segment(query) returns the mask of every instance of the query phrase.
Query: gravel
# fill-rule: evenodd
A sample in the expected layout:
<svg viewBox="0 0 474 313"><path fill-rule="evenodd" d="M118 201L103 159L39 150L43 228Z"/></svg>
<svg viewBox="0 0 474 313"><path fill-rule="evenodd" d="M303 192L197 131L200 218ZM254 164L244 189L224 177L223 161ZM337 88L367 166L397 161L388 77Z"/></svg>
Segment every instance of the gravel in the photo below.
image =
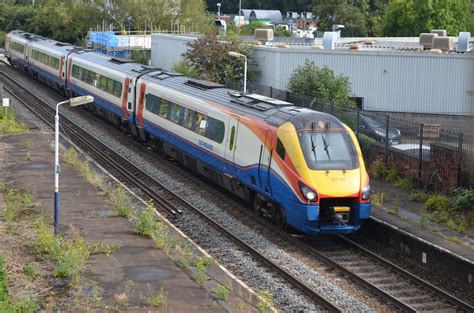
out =
<svg viewBox="0 0 474 313"><path fill-rule="evenodd" d="M216 219L229 230L266 255L271 257L277 264L282 265L304 282L344 310L355 312L362 312L372 311L370 307L356 299L339 287L327 281L322 274L316 272L299 260L291 256L282 248L276 245L257 231L245 225L227 213L220 207L209 200L204 191L192 189L142 157L140 151L136 151L125 145L115 137L108 134L112 126L105 124L90 123L90 119L83 118L82 110L63 107L61 112L83 127L87 128L99 138L138 166L147 170L150 175L158 179L171 190L178 191L182 197ZM182 208L185 213L174 223L190 237L217 259L221 263L250 286L257 289L268 289L273 296L275 302L282 311L294 311L307 312L320 311L321 307L308 298L277 275L255 260L246 252L242 251L232 243L222 237L222 235L210 227L193 214L187 213L186 209ZM52 91L45 91L44 87L33 83L22 75L16 75L33 93L42 95L44 100L53 105L61 99ZM17 105L17 111L20 116L24 113L29 122L36 124L32 118Z"/></svg>

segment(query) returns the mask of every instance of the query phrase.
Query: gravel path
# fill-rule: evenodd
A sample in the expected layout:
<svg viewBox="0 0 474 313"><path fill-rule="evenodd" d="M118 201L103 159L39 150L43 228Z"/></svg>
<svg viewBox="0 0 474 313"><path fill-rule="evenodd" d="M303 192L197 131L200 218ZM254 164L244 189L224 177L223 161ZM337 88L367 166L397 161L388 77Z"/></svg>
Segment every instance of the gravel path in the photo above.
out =
<svg viewBox="0 0 474 313"><path fill-rule="evenodd" d="M142 153L124 144L108 133L112 126L104 124L98 125L83 117L83 110L64 107L60 111L83 127L90 129L96 136L137 165L147 170L149 174L158 179L169 188L180 192L183 198L197 206L208 214L215 218L229 230L245 239L250 244L285 267L303 281L345 310L353 312L366 312L372 310L367 305L352 297L349 293L332 283L328 282L324 276L310 268L305 264L292 256L257 231L243 224L209 200L205 193L195 189L191 189L180 181L176 179L175 175L170 175L156 167L155 162L150 162L141 156ZM240 250L233 244L222 238L222 235L202 222L194 214L186 213L176 224L189 236L216 258L221 263L250 286L257 289L268 289L273 296L276 303L282 311L320 311L320 307L316 305L304 295L258 262L254 261L247 253ZM43 86L32 84L26 77L16 74L32 92L42 95L42 98L53 106L59 99L52 91L45 91ZM18 114L23 114L19 105L16 106ZM38 124L26 114L26 118L31 122Z"/></svg>

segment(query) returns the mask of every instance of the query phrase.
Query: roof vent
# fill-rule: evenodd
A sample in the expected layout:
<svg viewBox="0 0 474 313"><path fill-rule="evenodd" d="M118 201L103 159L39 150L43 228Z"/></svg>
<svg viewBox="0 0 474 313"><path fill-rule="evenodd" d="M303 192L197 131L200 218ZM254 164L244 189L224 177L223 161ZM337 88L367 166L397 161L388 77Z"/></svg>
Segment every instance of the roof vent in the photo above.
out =
<svg viewBox="0 0 474 313"><path fill-rule="evenodd" d="M274 34L273 29L255 29L254 34L254 39L260 41L264 42L273 41L274 37Z"/></svg>
<svg viewBox="0 0 474 313"><path fill-rule="evenodd" d="M114 57L112 57L109 61L116 64L134 63L136 62L134 61L129 59Z"/></svg>
<svg viewBox="0 0 474 313"><path fill-rule="evenodd" d="M339 36L338 32L325 32L323 38L323 45L324 49L328 50L332 50L335 48L335 44Z"/></svg>
<svg viewBox="0 0 474 313"><path fill-rule="evenodd" d="M451 37L443 37L435 36L433 39L432 48L435 49L440 49L443 51L449 51L453 50L453 41Z"/></svg>
<svg viewBox="0 0 474 313"><path fill-rule="evenodd" d="M469 45L471 34L470 32L460 32L459 35L457 49L460 52L467 52L471 50L469 46Z"/></svg>
<svg viewBox="0 0 474 313"><path fill-rule="evenodd" d="M208 81L204 80L201 80L189 79L185 84L190 86L198 88L204 90L206 90L220 88L226 87L224 85Z"/></svg>
<svg viewBox="0 0 474 313"><path fill-rule="evenodd" d="M447 31L442 29L435 29L431 31L431 33L436 34L439 36L446 37L447 35Z"/></svg>
<svg viewBox="0 0 474 313"><path fill-rule="evenodd" d="M70 46L71 44L61 42L57 42L56 41L55 46L60 46L61 47L66 46Z"/></svg>
<svg viewBox="0 0 474 313"><path fill-rule="evenodd" d="M421 33L419 37L419 43L422 47L423 45L423 50L428 50L432 48L433 40L434 36L435 37L439 35L432 33Z"/></svg>

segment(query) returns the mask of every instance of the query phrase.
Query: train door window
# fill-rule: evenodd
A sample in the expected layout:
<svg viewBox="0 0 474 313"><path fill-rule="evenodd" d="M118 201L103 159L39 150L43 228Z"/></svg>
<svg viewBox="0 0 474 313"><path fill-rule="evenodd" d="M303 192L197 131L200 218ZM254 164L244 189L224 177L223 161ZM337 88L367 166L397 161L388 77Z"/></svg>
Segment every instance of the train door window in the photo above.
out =
<svg viewBox="0 0 474 313"><path fill-rule="evenodd" d="M232 126L229 145L229 150L232 150L234 146L235 134L235 126Z"/></svg>
<svg viewBox="0 0 474 313"><path fill-rule="evenodd" d="M146 110L151 112L155 114L159 114L160 110L160 98L152 94L147 94L145 98L146 104Z"/></svg>
<svg viewBox="0 0 474 313"><path fill-rule="evenodd" d="M219 143L222 143L224 136L225 127L223 122L214 118L208 117L207 125L205 133L205 137L209 138L210 139Z"/></svg>
<svg viewBox="0 0 474 313"><path fill-rule="evenodd" d="M168 114L169 103L168 101L164 99L160 99L159 114L161 117L166 118L167 118Z"/></svg>
<svg viewBox="0 0 474 313"><path fill-rule="evenodd" d="M184 114L182 126L186 128L187 129L192 130L193 123L195 111L185 108L184 110Z"/></svg>
<svg viewBox="0 0 474 313"><path fill-rule="evenodd" d="M113 95L119 98L121 97L122 89L122 83L114 80L113 83Z"/></svg>
<svg viewBox="0 0 474 313"><path fill-rule="evenodd" d="M194 131L200 135L204 136L207 124L207 116L204 115L200 113L197 113L195 116L195 127Z"/></svg>
<svg viewBox="0 0 474 313"><path fill-rule="evenodd" d="M170 109L170 113L169 120L173 122L178 124L179 123L181 108L182 107L177 104L173 103L171 103Z"/></svg>
<svg viewBox="0 0 474 313"><path fill-rule="evenodd" d="M286 151L284 146L278 137L277 141L276 148L277 155L278 154L283 161L285 159L285 155Z"/></svg>

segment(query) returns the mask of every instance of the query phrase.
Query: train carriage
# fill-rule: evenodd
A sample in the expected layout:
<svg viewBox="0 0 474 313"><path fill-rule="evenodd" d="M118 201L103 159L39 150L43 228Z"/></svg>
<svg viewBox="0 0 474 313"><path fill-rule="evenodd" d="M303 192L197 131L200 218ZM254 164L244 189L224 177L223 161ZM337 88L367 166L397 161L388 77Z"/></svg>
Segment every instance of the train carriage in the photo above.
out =
<svg viewBox="0 0 474 313"><path fill-rule="evenodd" d="M26 71L29 65L28 50L28 46L34 35L19 30L15 30L7 34L5 42L5 57L9 60L10 64Z"/></svg>

